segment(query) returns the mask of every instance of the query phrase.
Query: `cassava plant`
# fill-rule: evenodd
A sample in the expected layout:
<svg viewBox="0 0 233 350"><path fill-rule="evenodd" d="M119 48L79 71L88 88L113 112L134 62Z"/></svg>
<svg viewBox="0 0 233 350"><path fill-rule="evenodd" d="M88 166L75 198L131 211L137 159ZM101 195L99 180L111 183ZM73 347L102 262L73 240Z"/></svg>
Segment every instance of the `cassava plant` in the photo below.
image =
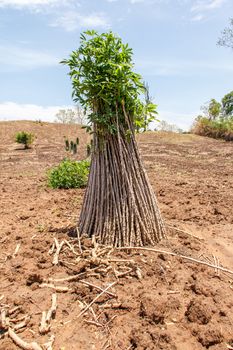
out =
<svg viewBox="0 0 233 350"><path fill-rule="evenodd" d="M68 151L70 150L70 144L68 139L65 139L65 150Z"/></svg>
<svg viewBox="0 0 233 350"><path fill-rule="evenodd" d="M151 103L146 105L146 112L147 118L145 118L145 106L140 99L140 95L144 93L144 88L141 76L133 71L132 50L127 44L123 44L122 40L111 32L100 34L94 31L87 31L81 35L80 47L71 53L70 57L61 62L68 65L73 89L73 98L75 102L79 102L86 112L89 123L87 129L93 133L93 146L91 156L91 164L89 178L79 221L79 230L81 235L85 234L89 236L97 235L101 243L116 246L126 246L154 244L166 235L164 226L153 190L150 185L145 171L141 161L135 137L135 130L144 129L146 124L156 116L156 106Z"/></svg>
<svg viewBox="0 0 233 350"><path fill-rule="evenodd" d="M75 143L73 140L69 141L68 139L65 139L65 149L68 153L69 151L73 154L77 154L77 150L79 143L79 139L77 136Z"/></svg>
<svg viewBox="0 0 233 350"><path fill-rule="evenodd" d="M91 153L91 145L89 144L87 144L86 151L87 157L90 157Z"/></svg>

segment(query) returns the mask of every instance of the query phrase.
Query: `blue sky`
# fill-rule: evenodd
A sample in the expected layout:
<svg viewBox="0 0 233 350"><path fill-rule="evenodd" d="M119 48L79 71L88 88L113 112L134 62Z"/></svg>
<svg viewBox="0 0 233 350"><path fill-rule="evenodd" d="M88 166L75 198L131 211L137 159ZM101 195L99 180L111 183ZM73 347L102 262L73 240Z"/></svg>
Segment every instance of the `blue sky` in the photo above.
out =
<svg viewBox="0 0 233 350"><path fill-rule="evenodd" d="M60 60L67 57L72 50L78 47L80 32L86 29L95 29L101 32L111 29L133 48L134 54L135 70L143 75L145 81L149 82L150 92L158 106L159 118L182 128L187 129L199 112L200 106L212 98L220 99L227 93L233 90L233 50L216 46L216 44L221 32L228 24L229 17L233 17L233 0L90 0L0 0L0 120L29 119L39 119L53 121L56 113L60 108L73 106L71 95L71 86L66 68L59 64Z"/></svg>

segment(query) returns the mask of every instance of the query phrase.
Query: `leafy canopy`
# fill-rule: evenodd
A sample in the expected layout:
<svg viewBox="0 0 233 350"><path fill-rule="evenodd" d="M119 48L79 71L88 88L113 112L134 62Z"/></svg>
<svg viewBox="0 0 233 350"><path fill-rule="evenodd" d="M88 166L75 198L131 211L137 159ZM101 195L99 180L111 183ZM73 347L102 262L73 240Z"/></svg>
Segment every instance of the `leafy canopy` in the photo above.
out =
<svg viewBox="0 0 233 350"><path fill-rule="evenodd" d="M201 107L201 109L204 113L209 119L213 119L213 120L219 117L222 108L221 103L220 103L213 98L211 100L206 103L206 104Z"/></svg>
<svg viewBox="0 0 233 350"><path fill-rule="evenodd" d="M131 131L137 129L145 128L145 124L147 124L155 118L156 110L156 105L149 103L143 104L140 98L145 89L141 76L133 71L132 50L127 44L123 44L121 38L115 35L111 32L100 34L94 31L85 31L80 38L80 47L76 50L72 52L69 58L62 61L61 63L68 65L70 70L69 74L71 78L73 90L72 96L75 102L79 102L88 115L88 120L90 125L94 124L98 136L112 134L116 134L119 125L120 130L127 134Z"/></svg>
<svg viewBox="0 0 233 350"><path fill-rule="evenodd" d="M225 95L222 100L222 105L223 111L225 116L233 116L233 91L231 91L231 92Z"/></svg>

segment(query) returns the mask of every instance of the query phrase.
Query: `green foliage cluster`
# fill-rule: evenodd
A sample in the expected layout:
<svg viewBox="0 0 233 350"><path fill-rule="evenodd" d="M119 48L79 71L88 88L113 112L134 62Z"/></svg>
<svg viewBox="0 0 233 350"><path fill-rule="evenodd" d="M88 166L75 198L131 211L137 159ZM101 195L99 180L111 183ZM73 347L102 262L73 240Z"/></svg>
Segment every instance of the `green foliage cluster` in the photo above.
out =
<svg viewBox="0 0 233 350"><path fill-rule="evenodd" d="M74 101L80 103L87 115L89 125L86 130L91 131L91 127L94 123L94 131L99 138L104 138L108 135L116 135L119 125L121 130L126 135L131 133L132 127L137 130L144 129L155 118L156 112L156 106L149 101L144 104L141 100L141 95L146 91L141 76L133 71L132 50L127 44L123 44L122 40L111 32L100 34L94 31L85 31L80 38L80 46L77 50L73 51L69 58L62 61L61 63L68 65L70 70L69 74L72 81L73 92L72 94Z"/></svg>
<svg viewBox="0 0 233 350"><path fill-rule="evenodd" d="M221 103L216 101L215 99L211 99L209 103L202 108L204 115L199 115L196 119L192 131L193 132L199 135L212 137L215 138L222 138L228 141L233 141L233 90L227 94L222 98Z"/></svg>
<svg viewBox="0 0 233 350"><path fill-rule="evenodd" d="M90 160L74 161L67 159L65 159L57 166L48 171L48 183L50 187L55 188L61 188L65 189L74 188L84 188L87 184L89 172L90 164Z"/></svg>
<svg viewBox="0 0 233 350"><path fill-rule="evenodd" d="M24 144L24 148L27 149L31 147L29 146L33 143L34 139L34 135L32 133L24 132L26 131L23 131L16 133L15 138L15 140L17 143Z"/></svg>
<svg viewBox="0 0 233 350"><path fill-rule="evenodd" d="M225 95L222 100L222 104L223 112L225 115L226 116L233 116L233 91L231 91L231 92Z"/></svg>

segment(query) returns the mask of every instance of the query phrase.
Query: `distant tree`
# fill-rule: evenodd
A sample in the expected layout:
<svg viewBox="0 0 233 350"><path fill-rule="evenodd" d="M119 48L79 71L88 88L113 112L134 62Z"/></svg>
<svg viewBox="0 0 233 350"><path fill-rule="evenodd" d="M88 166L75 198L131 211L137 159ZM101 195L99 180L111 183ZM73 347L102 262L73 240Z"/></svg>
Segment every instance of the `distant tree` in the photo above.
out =
<svg viewBox="0 0 233 350"><path fill-rule="evenodd" d="M224 29L221 35L221 36L218 41L218 45L226 47L229 47L233 49L233 18L231 18L230 21L230 25Z"/></svg>
<svg viewBox="0 0 233 350"><path fill-rule="evenodd" d="M144 98L145 102L144 107L144 128L143 130L144 132L148 130L149 125L154 119L154 114L155 112L153 108L153 114L151 114L151 107L152 105L154 109L154 105L152 101L152 97L150 96L149 87L148 83L144 82Z"/></svg>
<svg viewBox="0 0 233 350"><path fill-rule="evenodd" d="M83 110L78 106L74 109L76 110L70 109L62 109L54 116L56 117L55 122L66 124L79 124L83 125L85 123L86 119L86 117Z"/></svg>
<svg viewBox="0 0 233 350"><path fill-rule="evenodd" d="M60 123L67 124L74 124L75 122L75 112L71 109L62 109L55 115L56 119L55 121Z"/></svg>
<svg viewBox="0 0 233 350"><path fill-rule="evenodd" d="M206 104L201 107L201 109L206 117L210 120L215 120L220 115L221 111L222 108L221 103L218 102L214 99L209 100Z"/></svg>
<svg viewBox="0 0 233 350"><path fill-rule="evenodd" d="M229 116L233 116L233 91L231 91L231 92L227 94L223 97L222 102L223 115L227 117Z"/></svg>
<svg viewBox="0 0 233 350"><path fill-rule="evenodd" d="M164 120L162 120L161 122L160 120L159 126L158 124L157 130L163 131L170 132L182 133L183 131L182 129L178 127L174 124L170 124Z"/></svg>
<svg viewBox="0 0 233 350"><path fill-rule="evenodd" d="M76 106L75 113L76 123L81 124L79 125L83 125L87 123L87 119L86 115L83 110L83 109L78 106Z"/></svg>

